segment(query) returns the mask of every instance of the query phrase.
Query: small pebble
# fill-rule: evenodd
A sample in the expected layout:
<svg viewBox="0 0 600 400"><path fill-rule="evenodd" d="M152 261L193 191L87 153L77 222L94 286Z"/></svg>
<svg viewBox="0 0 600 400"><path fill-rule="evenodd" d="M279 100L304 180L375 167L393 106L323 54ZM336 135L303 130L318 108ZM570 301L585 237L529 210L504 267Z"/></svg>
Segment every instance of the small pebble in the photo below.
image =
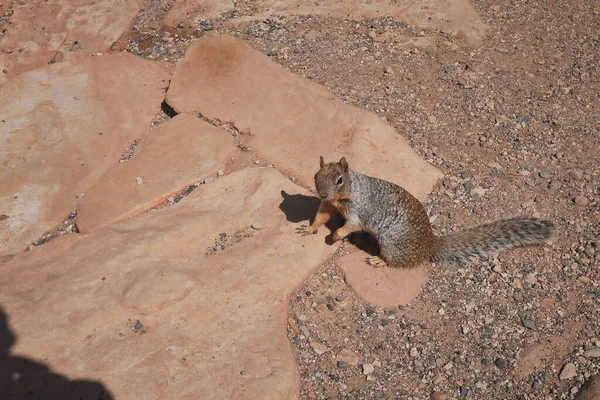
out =
<svg viewBox="0 0 600 400"><path fill-rule="evenodd" d="M330 350L324 345L320 343L316 342L312 342L314 343L311 343L311 346L315 352L319 355L320 355L325 353Z"/></svg>
<svg viewBox="0 0 600 400"><path fill-rule="evenodd" d="M575 180L579 180L583 179L584 174L582 170L577 169L570 171L570 177Z"/></svg>
<svg viewBox="0 0 600 400"><path fill-rule="evenodd" d="M520 302L519 303L524 301L524 297L523 296L520 292L516 292L513 296L513 298L516 302Z"/></svg>
<svg viewBox="0 0 600 400"><path fill-rule="evenodd" d="M223 170L219 170L217 173L217 177L218 176L220 177L224 175L224 171Z"/></svg>
<svg viewBox="0 0 600 400"><path fill-rule="evenodd" d="M345 369L349 368L349 364L347 362L343 361L339 360L341 361L338 361L338 367L342 369Z"/></svg>
<svg viewBox="0 0 600 400"><path fill-rule="evenodd" d="M534 321L530 319L523 319L522 322L523 326L531 330L537 330L537 327Z"/></svg>
<svg viewBox="0 0 600 400"><path fill-rule="evenodd" d="M142 325L141 321L137 320L133 327L133 331L137 333L141 331L142 331L143 327L143 323Z"/></svg>
<svg viewBox="0 0 600 400"><path fill-rule="evenodd" d="M600 348L591 348L593 349L586 350L583 354L584 357L589 358L600 358Z"/></svg>
<svg viewBox="0 0 600 400"><path fill-rule="evenodd" d="M374 370L374 366L371 364L362 364L362 368L364 376L365 375L370 375Z"/></svg>
<svg viewBox="0 0 600 400"><path fill-rule="evenodd" d="M469 182L468 182L463 185L466 192L469 193L470 193L473 187L473 184Z"/></svg>
<svg viewBox="0 0 600 400"><path fill-rule="evenodd" d="M495 361L495 365L499 368L504 369L508 367L508 361L502 358L497 358Z"/></svg>
<svg viewBox="0 0 600 400"><path fill-rule="evenodd" d="M552 175L550 172L546 171L540 171L539 174L540 177L545 179L549 179L553 176Z"/></svg>
<svg viewBox="0 0 600 400"><path fill-rule="evenodd" d="M577 376L577 372L576 367L573 363L567 363L562 369L560 373L559 378L561 380L565 380L573 378Z"/></svg>
<svg viewBox="0 0 600 400"><path fill-rule="evenodd" d="M258 223L252 223L251 226L251 228L255 230L259 230L263 229L263 228L262 224Z"/></svg>
<svg viewBox="0 0 600 400"><path fill-rule="evenodd" d="M469 388L462 386L460 386L459 391L460 389L460 394L463 398L464 397L468 396L469 392Z"/></svg>
<svg viewBox="0 0 600 400"><path fill-rule="evenodd" d="M178 28L180 28L181 29L185 27L185 25L184 24L180 22L179 24L178 22Z"/></svg>
<svg viewBox="0 0 600 400"><path fill-rule="evenodd" d="M343 295L339 295L335 297L335 299L336 301L341 302L345 300L345 297Z"/></svg>
<svg viewBox="0 0 600 400"><path fill-rule="evenodd" d="M141 185L143 181L141 177L137 177L136 180L137 185Z"/></svg>
<svg viewBox="0 0 600 400"><path fill-rule="evenodd" d="M575 203L576 204L580 206L585 206L589 204L589 201L587 197L582 195L577 195L573 200Z"/></svg>
<svg viewBox="0 0 600 400"><path fill-rule="evenodd" d="M532 386L534 388L532 389L538 390L542 388L542 384L538 381L535 381Z"/></svg>

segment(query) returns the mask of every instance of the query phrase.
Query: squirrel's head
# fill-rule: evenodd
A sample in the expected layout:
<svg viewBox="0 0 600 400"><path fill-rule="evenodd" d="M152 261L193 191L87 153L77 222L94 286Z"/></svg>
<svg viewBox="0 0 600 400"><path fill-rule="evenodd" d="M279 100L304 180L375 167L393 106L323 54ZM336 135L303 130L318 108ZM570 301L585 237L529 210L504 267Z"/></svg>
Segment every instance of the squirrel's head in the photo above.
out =
<svg viewBox="0 0 600 400"><path fill-rule="evenodd" d="M344 156L342 157L339 162L329 163L325 163L322 155L320 158L320 169L315 176L315 183L317 192L321 199L332 201L337 198L346 191L348 181L349 169L348 164Z"/></svg>

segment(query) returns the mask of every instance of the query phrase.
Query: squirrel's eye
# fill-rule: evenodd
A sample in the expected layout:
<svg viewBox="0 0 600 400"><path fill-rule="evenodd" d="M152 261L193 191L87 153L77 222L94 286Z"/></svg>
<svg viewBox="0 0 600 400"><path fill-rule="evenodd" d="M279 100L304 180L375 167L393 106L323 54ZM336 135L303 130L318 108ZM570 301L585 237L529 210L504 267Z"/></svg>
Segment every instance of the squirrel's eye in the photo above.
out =
<svg viewBox="0 0 600 400"><path fill-rule="evenodd" d="M337 184L338 186L343 184L343 180L342 176L340 176L337 181Z"/></svg>

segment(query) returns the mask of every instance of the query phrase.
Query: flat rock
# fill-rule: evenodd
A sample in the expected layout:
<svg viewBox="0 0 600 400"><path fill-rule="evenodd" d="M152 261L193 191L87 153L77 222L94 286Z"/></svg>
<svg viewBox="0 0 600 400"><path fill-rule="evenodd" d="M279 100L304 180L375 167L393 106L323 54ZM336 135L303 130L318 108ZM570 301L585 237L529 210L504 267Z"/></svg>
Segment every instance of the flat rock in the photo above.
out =
<svg viewBox="0 0 600 400"><path fill-rule="evenodd" d="M485 23L468 0L450 0L442 2L434 0L404 0L400 3L393 0L332 0L325 2L316 3L299 0L284 1L278 0L264 0L258 3L256 12L246 16L230 19L228 22L233 24L250 20L263 20L267 18L276 18L280 15L311 15L362 20L366 18L377 18L387 16L414 26L419 29L424 29L437 32L441 31L464 40L469 44L479 45L486 30ZM205 0L187 0L195 4L213 3ZM406 37L407 42L412 40Z"/></svg>
<svg viewBox="0 0 600 400"><path fill-rule="evenodd" d="M273 168L257 168L237 172L200 187L174 206L156 210L87 234L65 235L31 251L0 258L0 302L8 317L10 331L18 340L9 350L12 357L42 360L54 371L70 378L101 380L113 398L246 399L297 399L299 394L299 375L286 334L287 300L301 284L336 248L325 244L325 232L301 238L295 234L294 224L299 212L315 212L317 204L289 200L284 194L299 191L295 185ZM211 251L221 232L233 234L239 231L243 233L222 250ZM260 220L264 228L257 232L247 226L251 220ZM140 332L133 331L137 320L144 324ZM3 366L13 361L4 357Z"/></svg>
<svg viewBox="0 0 600 400"><path fill-rule="evenodd" d="M374 114L345 104L320 85L287 71L263 54L254 50L242 41L226 35L220 35L200 40L189 48L185 56L176 67L166 99L169 105L180 113L199 113L208 118L233 124L240 132L245 145L257 152L280 170L298 179L306 185L312 185L314 175L319 167L319 156L323 155L328 162L346 156L351 169L399 184L420 199L424 199L441 175L439 171L424 161L411 149L406 140Z"/></svg>
<svg viewBox="0 0 600 400"><path fill-rule="evenodd" d="M186 27L191 25L195 27L196 23L199 19L209 19L217 17L224 13L234 9L235 3L230 0L181 0L174 3L169 9L167 13L161 22L167 28L173 28L178 27L181 22Z"/></svg>
<svg viewBox="0 0 600 400"><path fill-rule="evenodd" d="M116 53L108 56L88 58L84 61L59 63L22 74L0 86L0 131L0 209L8 218L0 221L0 255L22 251L45 232L53 228L75 209L76 196L84 192L113 164L117 163L125 147L143 134L160 108L164 87L168 85L169 71L163 64L142 59L126 53Z"/></svg>
<svg viewBox="0 0 600 400"><path fill-rule="evenodd" d="M67 60L87 58L94 53L107 53L111 47L129 28L132 21L138 13L142 1L130 0L106 0L90 2L83 2L79 0L50 0L34 2L14 2L14 13L11 18L10 27L0 42L0 48L14 50L9 54L0 52L0 71L4 70L8 71L0 75L0 84L21 73L46 65L51 59L58 63Z"/></svg>
<svg viewBox="0 0 600 400"><path fill-rule="evenodd" d="M422 287L428 280L428 274L424 265L408 269L384 267L376 268L370 266L364 261L368 254L362 251L358 251L335 260L343 272L347 283L352 287L356 294L366 301L381 307L394 307L407 304L419 294Z"/></svg>
<svg viewBox="0 0 600 400"><path fill-rule="evenodd" d="M596 400L600 399L600 375L596 374L589 378L580 389L576 396L576 400Z"/></svg>
<svg viewBox="0 0 600 400"><path fill-rule="evenodd" d="M181 114L145 134L137 147L132 159L127 162L115 164L86 192L79 205L77 223L81 232L88 232L127 218L150 208L184 188L202 180L209 175L215 175L219 168L224 167L225 163L237 149L235 142L229 133L188 114Z"/></svg>

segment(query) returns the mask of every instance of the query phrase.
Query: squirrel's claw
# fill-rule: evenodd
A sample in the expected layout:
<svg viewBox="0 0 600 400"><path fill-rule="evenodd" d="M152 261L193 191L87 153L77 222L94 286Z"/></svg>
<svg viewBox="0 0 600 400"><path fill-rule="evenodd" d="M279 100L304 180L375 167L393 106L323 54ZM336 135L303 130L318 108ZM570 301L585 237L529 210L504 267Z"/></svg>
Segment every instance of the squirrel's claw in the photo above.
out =
<svg viewBox="0 0 600 400"><path fill-rule="evenodd" d="M296 233L301 235L302 236L306 236L310 234L316 234L318 230L314 230L312 231L308 230L309 226L306 225L302 225L296 228Z"/></svg>

